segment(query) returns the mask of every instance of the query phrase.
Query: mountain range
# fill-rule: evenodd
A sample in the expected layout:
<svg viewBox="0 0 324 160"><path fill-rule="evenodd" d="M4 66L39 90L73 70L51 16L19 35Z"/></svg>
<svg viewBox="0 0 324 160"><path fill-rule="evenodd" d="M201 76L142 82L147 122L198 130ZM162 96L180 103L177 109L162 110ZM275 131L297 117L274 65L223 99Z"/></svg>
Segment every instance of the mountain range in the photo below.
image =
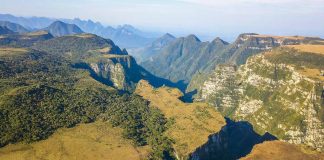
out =
<svg viewBox="0 0 324 160"><path fill-rule="evenodd" d="M143 32L137 29L130 25L125 25L119 26L115 28L110 26L105 26L98 22L94 22L90 20L82 20L78 18L72 19L60 19L56 18L36 17L19 17L8 14L0 14L0 21L9 21L13 23L19 24L29 30L37 30L42 29L48 27L52 23L56 21L61 21L66 23L73 24L77 25L84 32L96 34L105 38L111 39L117 44L124 48L128 48L141 47L150 44L158 35L158 34L146 32Z"/></svg>
<svg viewBox="0 0 324 160"><path fill-rule="evenodd" d="M7 21L0 21L0 26L5 27L15 32L20 33L25 33L29 31L30 30L28 30L22 26L18 24Z"/></svg>
<svg viewBox="0 0 324 160"><path fill-rule="evenodd" d="M157 38L148 45L132 51L136 59L112 40L86 31L111 31L99 23L74 19L75 23L64 20L56 20L45 18L25 18L8 15L0 15L32 26L19 25L12 22L5 22L0 27L0 159L164 159L168 160L179 159L218 159L222 160L253 159L324 159L324 48L324 40L316 37L262 35L253 33L240 34L234 43L229 43L217 38L210 42L203 42L195 35L177 38L170 34ZM134 37L132 33L145 35L131 26L125 25L112 30Z"/></svg>
<svg viewBox="0 0 324 160"><path fill-rule="evenodd" d="M275 36L261 35L253 33L240 34L236 41L231 44L219 38L214 39L212 42L202 42L194 35L190 35L186 37L180 37L170 42L158 49L153 51L149 47L143 50L150 51L144 54L153 55L148 60L141 62L141 65L149 71L159 76L175 82L183 81L187 85L195 74L204 73L208 73L214 69L217 64L228 63L241 65L246 62L247 58L260 52L274 48L283 45L293 44L310 43L310 44L317 43L321 39L316 37L282 36Z"/></svg>

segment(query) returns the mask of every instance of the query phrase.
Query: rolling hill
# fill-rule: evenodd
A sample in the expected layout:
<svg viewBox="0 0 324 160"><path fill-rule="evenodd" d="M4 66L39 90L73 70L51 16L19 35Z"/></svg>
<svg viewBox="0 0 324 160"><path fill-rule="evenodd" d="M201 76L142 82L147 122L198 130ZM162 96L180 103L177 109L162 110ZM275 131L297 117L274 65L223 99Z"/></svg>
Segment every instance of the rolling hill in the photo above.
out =
<svg viewBox="0 0 324 160"><path fill-rule="evenodd" d="M61 21L55 21L47 27L41 30L45 30L52 34L53 36L57 37L67 35L80 34L84 32L76 25L72 24L68 24Z"/></svg>

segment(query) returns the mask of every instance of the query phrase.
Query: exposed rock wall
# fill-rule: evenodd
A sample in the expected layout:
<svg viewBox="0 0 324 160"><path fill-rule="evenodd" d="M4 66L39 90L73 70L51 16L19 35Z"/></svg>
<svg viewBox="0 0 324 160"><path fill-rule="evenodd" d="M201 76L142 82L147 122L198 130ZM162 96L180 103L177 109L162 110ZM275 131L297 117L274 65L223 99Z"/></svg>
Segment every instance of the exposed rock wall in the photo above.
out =
<svg viewBox="0 0 324 160"><path fill-rule="evenodd" d="M202 101L206 101L212 104L225 115L238 120L247 120L252 123L255 128L259 133L263 133L267 131L274 135L280 139L295 144L306 144L319 150L324 150L324 126L322 114L324 108L322 93L324 89L324 85L323 81L308 77L301 73L299 66L290 65L285 63L277 63L268 59L265 55L258 55L248 59L246 64L239 67L237 71L235 67L227 65L220 66L211 74L198 91L198 96L197 100Z"/></svg>
<svg viewBox="0 0 324 160"><path fill-rule="evenodd" d="M135 61L131 56L126 55L124 56L118 56L110 58L104 59L102 59L95 63L91 63L90 65L91 69L95 72L97 76L107 80L115 87L118 89L124 90L128 90L134 88L134 83L135 83L139 80L140 80L141 75L139 71L138 66Z"/></svg>

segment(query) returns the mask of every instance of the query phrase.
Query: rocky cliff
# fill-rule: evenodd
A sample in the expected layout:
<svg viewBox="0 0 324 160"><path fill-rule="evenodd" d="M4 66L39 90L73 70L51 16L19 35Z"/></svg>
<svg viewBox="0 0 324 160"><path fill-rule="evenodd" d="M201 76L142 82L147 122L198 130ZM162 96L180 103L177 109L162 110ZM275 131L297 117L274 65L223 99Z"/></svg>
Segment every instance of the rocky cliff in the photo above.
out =
<svg viewBox="0 0 324 160"><path fill-rule="evenodd" d="M315 53L311 50L307 52L293 49L286 47L280 47L280 48L249 58L245 64L237 68L232 65L226 65L218 66L214 72L210 74L198 91L197 101L206 101L213 105L225 115L238 120L246 120L253 124L258 133L269 132L282 140L296 144L306 144L319 150L324 150L324 103L323 96L324 90L323 75L324 65L323 67L324 57L322 53Z"/></svg>
<svg viewBox="0 0 324 160"><path fill-rule="evenodd" d="M98 77L105 82L119 89L124 90L130 90L134 89L135 85L140 79L144 78L144 75L141 75L141 71L134 58L128 55L106 55L106 58L101 59L96 62L92 62L89 64L92 70L96 75Z"/></svg>

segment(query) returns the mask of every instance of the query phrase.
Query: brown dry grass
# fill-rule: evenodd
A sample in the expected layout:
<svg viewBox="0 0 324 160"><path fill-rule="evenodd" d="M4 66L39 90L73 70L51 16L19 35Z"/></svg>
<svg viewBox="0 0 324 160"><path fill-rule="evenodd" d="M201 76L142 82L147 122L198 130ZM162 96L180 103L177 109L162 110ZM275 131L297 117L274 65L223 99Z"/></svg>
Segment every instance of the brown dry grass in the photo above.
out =
<svg viewBox="0 0 324 160"><path fill-rule="evenodd" d="M28 49L24 48L12 48L7 47L3 48L0 48L0 56L3 55L7 55L22 54L28 52Z"/></svg>
<svg viewBox="0 0 324 160"><path fill-rule="evenodd" d="M60 129L48 139L30 144L19 144L9 145L0 149L0 160L37 160L41 159L52 160L56 160L60 159L65 160L88 160L92 159L99 160L134 160L146 158L149 151L148 147L137 148L131 145L132 141L122 138L122 129L118 128L113 128L108 122L97 122L89 124L82 124L76 127L67 129Z"/></svg>
<svg viewBox="0 0 324 160"><path fill-rule="evenodd" d="M303 52L309 52L313 53L324 54L324 45L286 45L287 47L294 48Z"/></svg>
<svg viewBox="0 0 324 160"><path fill-rule="evenodd" d="M35 32L30 32L25 34L25 35L30 36L36 36L45 35L49 33L46 31L37 31Z"/></svg>
<svg viewBox="0 0 324 160"><path fill-rule="evenodd" d="M151 106L159 108L168 119L170 121L174 120L175 122L167 131L167 135L175 141L174 148L178 155L184 157L190 154L197 148L207 142L208 136L219 131L220 131L221 127L225 125L225 121L221 114L212 107L204 103L184 103L178 99L182 94L178 89L163 87L156 89L149 85L147 81L141 80L139 83L135 92L140 95L145 99L151 102Z"/></svg>
<svg viewBox="0 0 324 160"><path fill-rule="evenodd" d="M299 40L303 40L307 37L301 36L281 36L267 35L252 35L252 37L266 38L269 37L277 39L284 39ZM317 37L311 37L314 38L319 38Z"/></svg>
<svg viewBox="0 0 324 160"><path fill-rule="evenodd" d="M270 160L268 159L275 160L324 160L324 155L323 153L319 153L315 151L311 151L307 149L300 146L295 145L284 142L278 141L268 141L261 144L255 145L251 153L241 159L242 160Z"/></svg>
<svg viewBox="0 0 324 160"><path fill-rule="evenodd" d="M303 75L312 79L316 79L322 81L324 81L324 76L321 76L321 71L319 69L315 69L305 68L301 70L298 70L299 73Z"/></svg>
<svg viewBox="0 0 324 160"><path fill-rule="evenodd" d="M73 36L81 38L91 38L95 36L93 34L89 34L85 33L86 34L82 34L70 35Z"/></svg>

